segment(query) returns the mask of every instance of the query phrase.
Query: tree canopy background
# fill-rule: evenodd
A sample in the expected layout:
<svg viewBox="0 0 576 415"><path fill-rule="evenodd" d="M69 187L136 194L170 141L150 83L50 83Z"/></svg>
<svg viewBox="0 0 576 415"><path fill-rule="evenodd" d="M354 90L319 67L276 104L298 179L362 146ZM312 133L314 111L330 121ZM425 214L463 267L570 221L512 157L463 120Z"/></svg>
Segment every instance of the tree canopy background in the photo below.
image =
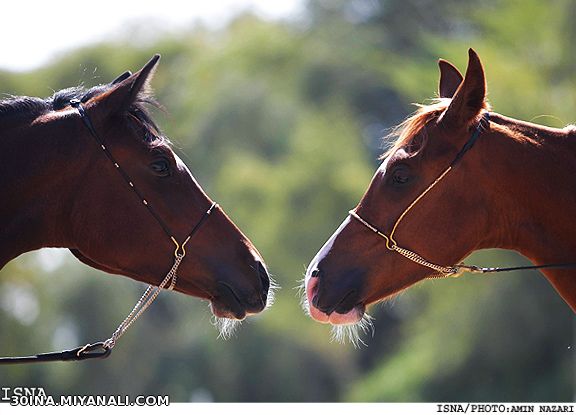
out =
<svg viewBox="0 0 576 415"><path fill-rule="evenodd" d="M151 40L136 30L117 40L75 50L32 72L0 72L0 90L5 94L43 96L65 87L108 82L125 70L137 70L157 51L163 57L152 86L166 110L154 116L202 185L256 244L281 288L273 308L245 322L232 340L218 340L206 302L166 292L121 341L110 359L91 363L0 367L0 386L43 386L49 394L168 394L173 401L539 401L573 400L574 392L574 318L572 312L538 272L521 272L493 277L467 276L458 280L425 281L390 302L372 307L376 330L361 349L330 342L330 329L311 320L301 311L297 289L307 264L363 193L387 143L381 139L420 103L435 96L438 77L436 61L441 56L465 70L468 46L480 53L487 75L490 101L498 113L557 127L573 122L576 111L576 58L574 54L576 3L569 0L489 0L480 2L467 0L310 0L302 17L287 21L266 21L249 14L240 15L223 29L211 30L198 26ZM66 348L107 337L141 293L143 284L87 268L65 251L45 250L21 256L0 270L0 355L17 355ZM512 252L489 250L474 254L470 262L492 265L527 262Z"/></svg>

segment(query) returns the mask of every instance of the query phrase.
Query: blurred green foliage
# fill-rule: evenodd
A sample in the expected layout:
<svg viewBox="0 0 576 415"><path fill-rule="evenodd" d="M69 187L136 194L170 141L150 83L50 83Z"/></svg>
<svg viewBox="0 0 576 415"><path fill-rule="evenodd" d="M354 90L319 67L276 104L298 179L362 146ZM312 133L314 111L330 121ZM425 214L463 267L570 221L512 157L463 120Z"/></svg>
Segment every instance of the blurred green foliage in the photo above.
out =
<svg viewBox="0 0 576 415"><path fill-rule="evenodd" d="M383 147L380 137L414 109L410 103L434 97L437 81L436 58L445 57L464 70L468 47L474 47L485 62L491 101L497 112L554 126L568 124L576 112L574 58L576 4L568 0L459 1L453 0L310 0L303 17L291 22L269 22L244 14L219 31L197 28L140 45L137 34L124 41L99 44L66 54L43 68L27 73L0 72L0 86L3 93L43 96L80 82L88 85L107 82L125 70L137 70L156 51L164 56L152 85L167 111L155 117L202 185L256 244L282 288L272 309L245 322L235 337L227 341L218 339L205 303L182 295L165 294L122 340L108 361L0 368L0 386L44 386L49 394L169 394L174 401L204 400L231 401L450 401L468 400L539 401L572 400L574 391L574 315L538 272L421 283L386 305L372 307L377 331L362 349L331 343L329 329L312 321L300 310L297 287L307 264L363 193ZM127 279L103 274L82 265L64 251L25 254L0 271L0 354L13 355L65 348L107 337L129 310L144 286ZM475 254L470 262L495 265L526 261L512 252L486 251Z"/></svg>

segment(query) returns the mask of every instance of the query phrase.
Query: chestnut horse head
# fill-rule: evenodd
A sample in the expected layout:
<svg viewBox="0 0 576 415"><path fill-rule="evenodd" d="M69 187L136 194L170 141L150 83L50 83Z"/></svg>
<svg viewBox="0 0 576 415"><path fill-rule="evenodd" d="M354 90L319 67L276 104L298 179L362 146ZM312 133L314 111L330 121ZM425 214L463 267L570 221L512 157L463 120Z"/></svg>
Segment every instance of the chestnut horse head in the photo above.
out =
<svg viewBox="0 0 576 415"><path fill-rule="evenodd" d="M185 246L186 254L180 266L175 290L210 301L215 316L242 320L246 315L261 312L269 301L270 280L262 258L252 243L217 206L206 219L205 214L213 203L197 182L148 114L146 104L154 103L148 86L159 58L158 54L135 74L125 73L111 83L89 89L71 88L57 92L49 99L16 97L0 102L0 140L3 150L0 154L0 190L3 200L0 210L0 267L21 253L44 247L68 247L78 259L95 268L158 286L174 262L175 245L171 238L182 244L201 219L205 219ZM92 121L94 135L85 124L83 117ZM79 109L69 105L73 101L81 103L82 115ZM114 159L115 163L101 150L105 147ZM102 141L102 145L95 140L96 134Z"/></svg>
<svg viewBox="0 0 576 415"><path fill-rule="evenodd" d="M400 126L398 140L385 155L361 201L326 243L309 265L305 278L306 306L311 316L319 322L348 325L365 321L366 306L391 296L425 278L447 276L464 257L478 249L495 247L516 250L537 263L574 261L576 238L566 225L574 222L566 205L576 206L576 179L572 173L576 158L575 128L555 129L515 120L490 112L486 100L486 84L483 67L476 53L470 49L468 67L464 78L451 63L440 60L439 98L430 105L422 106ZM549 270L544 274L572 307L576 307L576 276L574 270Z"/></svg>

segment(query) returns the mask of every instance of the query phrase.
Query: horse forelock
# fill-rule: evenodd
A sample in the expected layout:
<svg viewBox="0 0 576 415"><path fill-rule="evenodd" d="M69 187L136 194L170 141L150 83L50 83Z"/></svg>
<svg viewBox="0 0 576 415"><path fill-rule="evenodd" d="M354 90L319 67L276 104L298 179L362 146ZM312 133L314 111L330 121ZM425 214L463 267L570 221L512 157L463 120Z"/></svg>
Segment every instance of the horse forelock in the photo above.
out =
<svg viewBox="0 0 576 415"><path fill-rule="evenodd" d="M385 140L392 143L388 148L380 157L380 159L385 159L401 148L408 149L409 152L414 139L423 129L429 122L440 117L450 104L452 100L451 98L434 98L430 104L415 104L418 109L401 123L392 129L391 133L386 136ZM489 111L491 107L486 100L483 104L483 109Z"/></svg>
<svg viewBox="0 0 576 415"><path fill-rule="evenodd" d="M393 154L399 149L408 147L415 137L424 127L428 123L432 120L439 117L446 109L450 105L451 99L442 98L434 99L432 103L427 105L417 104L418 109L401 123L392 129L391 133L384 138L392 143L389 147L379 158L384 159Z"/></svg>

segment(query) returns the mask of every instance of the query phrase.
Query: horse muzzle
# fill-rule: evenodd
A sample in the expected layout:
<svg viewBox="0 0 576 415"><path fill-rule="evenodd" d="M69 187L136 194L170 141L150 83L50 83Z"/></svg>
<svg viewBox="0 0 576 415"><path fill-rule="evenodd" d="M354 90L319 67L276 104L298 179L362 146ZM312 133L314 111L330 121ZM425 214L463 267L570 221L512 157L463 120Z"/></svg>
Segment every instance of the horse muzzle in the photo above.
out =
<svg viewBox="0 0 576 415"><path fill-rule="evenodd" d="M351 287L328 287L323 278L319 269L314 269L306 280L306 295L309 313L312 318L317 321L323 323L329 323L335 325L357 324L363 317L365 312L365 306L360 299L358 290Z"/></svg>
<svg viewBox="0 0 576 415"><path fill-rule="evenodd" d="M216 284L216 290L211 302L211 306L213 314L218 317L229 318L239 320L243 320L246 316L256 314L262 311L266 308L270 285L269 275L264 265L260 261L256 261L255 269L258 279L256 287L252 288L238 282L231 278L218 280Z"/></svg>

